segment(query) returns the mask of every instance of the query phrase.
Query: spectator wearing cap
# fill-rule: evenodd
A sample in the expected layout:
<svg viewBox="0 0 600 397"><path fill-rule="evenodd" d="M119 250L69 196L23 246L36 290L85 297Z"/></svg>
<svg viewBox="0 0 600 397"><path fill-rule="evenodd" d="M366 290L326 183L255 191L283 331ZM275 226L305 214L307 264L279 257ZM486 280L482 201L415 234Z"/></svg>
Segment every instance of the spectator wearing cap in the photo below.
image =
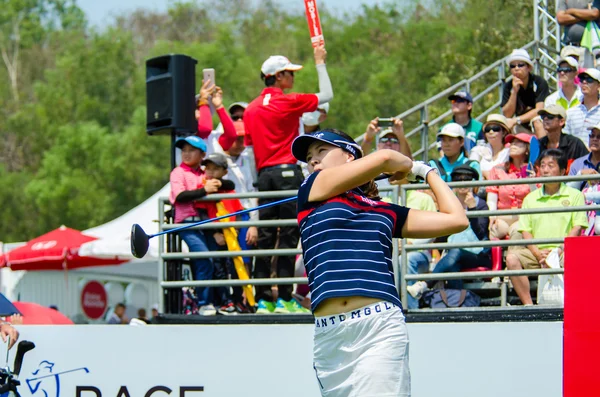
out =
<svg viewBox="0 0 600 397"><path fill-rule="evenodd" d="M519 218L519 229L525 240L538 239L561 238L580 235L583 229L588 228L588 221L584 212L561 212L555 213L521 214ZM544 183L542 187L529 193L523 201L522 209L536 209L560 207L584 206L584 196L579 190L568 187L564 183L554 182ZM532 244L525 247L510 247L506 260L507 270L517 270L547 267L546 259L552 249L558 249L562 260L563 244L546 244L536 245ZM547 149L542 152L539 159L541 177L556 177L565 175L568 161L560 149ZM529 280L527 276L510 276L511 282L521 301L525 305L532 305Z"/></svg>
<svg viewBox="0 0 600 397"><path fill-rule="evenodd" d="M482 267L491 268L491 248L473 247L475 248L449 248L435 266L432 273L458 272L462 269ZM488 233L489 217L470 217L469 226L466 230L448 237L448 243L455 243L476 242L489 240ZM478 197L476 191L472 188L452 188L466 212L473 211L486 211L488 207L485 201ZM479 171L465 164L455 168L451 174L451 182L467 182L479 179ZM431 280L427 282L420 281L407 288L410 295L418 300L426 290L433 287L438 281ZM462 289L463 284L462 280L451 280L446 282L447 288Z"/></svg>
<svg viewBox="0 0 600 397"><path fill-rule="evenodd" d="M244 112L248 105L248 103L244 102L233 102L228 108L229 113L231 118L234 122L242 120L243 121Z"/></svg>
<svg viewBox="0 0 600 397"><path fill-rule="evenodd" d="M223 105L223 92L221 88L213 84L209 81L204 81L200 90L198 102L198 108L196 112L196 116L198 123L198 130L197 135L207 143L207 148L206 153L210 154L216 151L227 150L233 143L237 137L233 123L231 118ZM222 131L213 130L212 116L209 105L209 96L211 102L214 107L221 122L222 127Z"/></svg>
<svg viewBox="0 0 600 397"><path fill-rule="evenodd" d="M196 207L195 201L204 197L208 194L215 193L221 188L231 191L234 187L230 181L223 181L216 180L206 181L206 176L201 166L207 151L206 143L200 138L196 136L190 136L178 139L175 144L177 148L181 148L182 163L172 170L170 177L171 192L169 197L175 211L175 223L185 223L208 219L208 212L204 209ZM212 235L200 230L185 230L178 233L184 241L191 252L200 252L215 251L219 249ZM208 258L191 259L194 280L212 280L214 267L212 260ZM213 315L217 313L213 303L212 288L198 287L196 292L200 309L199 313L203 315Z"/></svg>
<svg viewBox="0 0 600 397"><path fill-rule="evenodd" d="M508 82L504 84L501 104L503 116L507 117L508 127L514 132L527 132L525 130L534 131L538 137L543 136L543 128L540 121L535 119L538 111L544 107L544 102L549 93L548 83L543 78L532 73L533 63L527 51L523 49L515 49L507 58L507 63L509 66L512 77L512 82ZM529 128L531 122L533 125L533 129Z"/></svg>
<svg viewBox="0 0 600 397"><path fill-rule="evenodd" d="M451 122L457 123L463 127L465 131L465 139L464 144L465 148L469 153L476 144L478 140L484 139L482 132L482 122L472 118L471 115L473 104L473 99L469 92L463 91L458 91L448 97L448 99L451 103L451 108L453 115Z"/></svg>
<svg viewBox="0 0 600 397"><path fill-rule="evenodd" d="M580 104L583 100L583 95L579 86L575 82L578 72L578 64L577 59L570 57L559 58L558 63L557 73L560 86L558 90L552 94L548 96L544 102L545 107L556 104L561 106L566 110L567 110Z"/></svg>
<svg viewBox="0 0 600 397"><path fill-rule="evenodd" d="M589 145L590 153L583 156L573 161L569 169L569 176L582 175L595 175L599 173L600 163L600 124L597 124L590 129L589 138ZM581 182L575 181L566 183L571 187L581 190L585 189L590 185L594 185L598 183L598 181L588 182Z"/></svg>
<svg viewBox="0 0 600 397"><path fill-rule="evenodd" d="M506 142L510 144L509 155L509 159L504 164L498 165L490 170L488 180L514 180L529 177L534 175L533 171L529 172L528 168L530 149L530 143L533 135L525 133L521 133L514 135L507 135ZM490 210L508 210L521 208L525 196L530 193L531 189L529 185L525 184L513 185L489 186L486 188L487 194L487 203ZM490 217L490 238L496 240L505 238L509 235L511 239L522 239L521 235L518 231L518 215L499 215Z"/></svg>
<svg viewBox="0 0 600 397"><path fill-rule="evenodd" d="M361 147L365 156L373 151L373 143L377 141L376 150L387 149L391 149L399 152L412 159L412 155L409 144L404 134L404 130L403 121L393 117L393 126L390 128L381 128L379 125L379 117L369 121Z"/></svg>
<svg viewBox="0 0 600 397"><path fill-rule="evenodd" d="M567 121L564 127L564 133L579 138L587 146L589 142L589 129L600 122L600 109L598 97L600 88L600 70L593 68L588 68L584 72L579 74L581 85L581 90L583 94L583 102L579 105L568 110L566 114Z"/></svg>
<svg viewBox="0 0 600 397"><path fill-rule="evenodd" d="M588 21L594 21L600 18L600 0L559 0L556 12L556 17L559 24L564 27L564 35L562 39L563 44L576 46L580 46L585 28Z"/></svg>
<svg viewBox="0 0 600 397"><path fill-rule="evenodd" d="M151 318L153 318L158 317L159 313L159 305L157 304L153 304L151 310Z"/></svg>
<svg viewBox="0 0 600 397"><path fill-rule="evenodd" d="M547 135L539 140L539 146L540 152L550 148L559 149L565 154L569 165L574 160L588 153L588 149L581 139L565 133L567 129L563 130L570 117L581 108L586 106L582 105L565 112L565 109L558 105L552 105L544 109L540 110L539 114L543 121L543 126Z"/></svg>
<svg viewBox="0 0 600 397"><path fill-rule="evenodd" d="M451 172L457 167L466 164L470 166L476 170L480 176L478 179L481 179L481 174L480 165L477 161L469 159L466 155L466 151L464 147L464 142L465 132L462 126L456 123L449 123L442 127L441 131L437 135L438 140L441 140L441 147L444 154L440 160L430 160L429 165L437 169L442 179L447 182L451 182Z"/></svg>
<svg viewBox="0 0 600 397"><path fill-rule="evenodd" d="M249 104L244 114L245 138L245 146L253 146L258 178L258 191L295 190L299 188L304 178L301 169L291 151L291 143L299 134L299 124L303 113L316 111L319 105L329 102L333 99L333 92L325 64L326 54L324 46L316 46L314 53L320 92L316 94L285 94L284 90L292 89L294 85L294 74L303 67L292 63L285 56L272 56L265 61L261 68L261 76L266 86L260 95ZM279 228L275 227L260 227L258 233L258 249L273 249L277 241L280 249L296 249L299 239L298 226L284 226ZM260 210L259 215L260 220L296 219L296 204L292 202ZM269 293L271 286L256 286L256 294L261 312L272 313L276 308ZM294 256L278 256L277 261L277 277L294 277ZM272 257L256 257L254 277L259 278L270 278ZM278 313L286 313L292 302L292 285L283 285L278 287L279 297L283 300L277 309ZM260 199L258 204L266 204L278 199Z"/></svg>
<svg viewBox="0 0 600 397"><path fill-rule="evenodd" d="M486 122L483 126L484 138L484 144L480 143L470 152L469 159L476 160L480 162L481 171L484 178L488 179L490 170L497 165L506 163L509 158L509 150L506 146L506 139L510 132L506 119L503 115L497 114L490 114L487 118Z"/></svg>
<svg viewBox="0 0 600 397"><path fill-rule="evenodd" d="M324 122L327 118L329 110L329 103L325 103L318 106L317 110L313 112L307 112L302 115L301 119L300 130L300 134L314 132L321 129L320 124Z"/></svg>

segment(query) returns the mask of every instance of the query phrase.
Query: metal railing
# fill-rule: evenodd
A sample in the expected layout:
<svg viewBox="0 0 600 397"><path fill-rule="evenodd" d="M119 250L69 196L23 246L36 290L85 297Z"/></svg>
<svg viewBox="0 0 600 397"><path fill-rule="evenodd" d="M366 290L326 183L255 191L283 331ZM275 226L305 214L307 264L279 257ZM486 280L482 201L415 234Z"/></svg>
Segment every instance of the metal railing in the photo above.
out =
<svg viewBox="0 0 600 397"><path fill-rule="evenodd" d="M412 142L411 147L419 147L413 153L413 158L425 161L429 160L429 151L435 148L436 144L435 134L445 121L449 120L452 115L451 110L447 110L436 116L432 115L437 108L448 108L447 97L457 91L464 90L472 94L474 106L480 104L484 106L483 102L493 91L497 90L497 100L477 113L476 119L483 122L489 114L496 112L501 113L502 90L504 83L509 81L513 78L506 73L508 53L504 58L496 61L471 77L464 79L415 106L401 113L395 117L405 121L405 137ZM535 66L534 73L544 76L553 90L558 89L558 82L556 76L556 58L560 52L560 27L554 15L558 0L533 0L533 18L534 40L521 47L532 52ZM481 90L475 94L473 90L475 86L482 86ZM363 141L365 133L355 139L359 143ZM549 1L553 1L552 9L549 8ZM379 141L377 136L375 144Z"/></svg>
<svg viewBox="0 0 600 397"><path fill-rule="evenodd" d="M400 266L401 270L400 277L396 278L402 301L407 302L407 282L414 280L443 280L466 279L482 279L500 276L504 277L504 284L508 283L507 276L531 276L547 274L562 274L564 269L542 269L511 271L493 271L422 274L408 274L408 263L407 252L423 250L459 248L498 247L521 246L545 244L560 244L564 243L564 238L536 238L529 240L519 240L483 241L464 243L447 243L407 244L406 238L402 240L402 246ZM600 175L580 175L578 176L531 178L491 181L453 182L447 184L452 188L465 187L480 187L530 184L529 185L557 182L583 182L593 180L600 180ZM600 205L586 205L580 206L542 208L483 211L467 211L467 218L485 217L503 215L544 214L600 210ZM420 190L430 188L425 184L400 185L400 204L405 205L407 198L407 192L411 190ZM506 306L506 285L504 285L501 300L501 305Z"/></svg>
<svg viewBox="0 0 600 397"><path fill-rule="evenodd" d="M522 240L483 241L468 243L447 243L407 244L405 239L401 240L402 249L400 252L398 239L393 239L393 247L392 262L394 274L399 274L396 280L401 299L406 303L407 293L407 282L413 280L428 280L483 279L501 276L504 280L496 286L501 290L501 306L506 305L506 296L508 288L508 277L514 275L526 276L562 274L562 269L513 270L424 274L407 274L407 252L412 251L436 249L522 246L534 244L562 244L565 238L546 238L544 239ZM273 278L242 280L207 280L165 281L165 262L187 258L219 258L243 256L247 257L264 256L296 255L301 253L301 249L287 249L205 252L192 252L188 253L174 252L164 252L164 247L162 242L159 246L159 277L160 299L163 299L165 290L187 287L206 287L260 285L306 284L309 280L305 277ZM543 178L530 178L515 180L459 182L448 183L449 187L478 187L579 181L600 180L600 175ZM572 212L600 210L600 205L588 205L590 206L539 208L484 211L470 211L466 213L469 218L486 216ZM221 228L225 226L239 227L258 226L264 225L270 227L296 224L296 220L280 220L278 221L252 221L218 222L195 227L199 229ZM409 185L382 187L381 192L391 191L393 202L406 203L407 191L427 189L427 184L411 184ZM295 191L275 192L212 195L211 200L255 197L259 195L264 198L277 197L289 197L296 194L296 190ZM160 230L166 230L176 226L162 222L167 199L161 199L159 208Z"/></svg>

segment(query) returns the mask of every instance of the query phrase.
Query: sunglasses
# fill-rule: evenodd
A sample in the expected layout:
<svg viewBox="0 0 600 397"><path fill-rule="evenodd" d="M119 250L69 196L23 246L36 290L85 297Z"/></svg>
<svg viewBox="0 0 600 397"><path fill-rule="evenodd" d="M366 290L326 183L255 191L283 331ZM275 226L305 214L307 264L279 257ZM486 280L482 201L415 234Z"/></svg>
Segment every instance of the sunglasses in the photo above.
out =
<svg viewBox="0 0 600 397"><path fill-rule="evenodd" d="M591 84L597 82L593 77L589 76L584 76L580 77L580 82L582 83Z"/></svg>
<svg viewBox="0 0 600 397"><path fill-rule="evenodd" d="M577 70L572 68L566 67L558 67L556 70L557 73L568 73L576 71Z"/></svg>
<svg viewBox="0 0 600 397"><path fill-rule="evenodd" d="M591 133L590 132L589 137L590 141L592 139L596 139L600 140L600 133L599 135L595 135Z"/></svg>
<svg viewBox="0 0 600 397"><path fill-rule="evenodd" d="M510 69L513 69L518 67L519 68L523 68L528 64L524 63L520 63L516 64L511 64L509 65Z"/></svg>
<svg viewBox="0 0 600 397"><path fill-rule="evenodd" d="M501 127L497 125L493 125L491 126L487 126L484 130L485 133L488 133L492 131L495 132L500 132L503 130L502 127Z"/></svg>
<svg viewBox="0 0 600 397"><path fill-rule="evenodd" d="M558 118L562 118L561 116L546 114L542 116L541 115L542 120L547 120L551 121Z"/></svg>
<svg viewBox="0 0 600 397"><path fill-rule="evenodd" d="M233 115L235 116L231 116L231 117L233 121L237 121L243 119L243 116L237 115Z"/></svg>
<svg viewBox="0 0 600 397"><path fill-rule="evenodd" d="M396 138L390 138L384 137L379 140L380 143L384 144L389 143L394 144L398 144L399 142L400 141Z"/></svg>
<svg viewBox="0 0 600 397"><path fill-rule="evenodd" d="M468 101L466 99L460 98L455 98L451 100L451 103L467 103Z"/></svg>

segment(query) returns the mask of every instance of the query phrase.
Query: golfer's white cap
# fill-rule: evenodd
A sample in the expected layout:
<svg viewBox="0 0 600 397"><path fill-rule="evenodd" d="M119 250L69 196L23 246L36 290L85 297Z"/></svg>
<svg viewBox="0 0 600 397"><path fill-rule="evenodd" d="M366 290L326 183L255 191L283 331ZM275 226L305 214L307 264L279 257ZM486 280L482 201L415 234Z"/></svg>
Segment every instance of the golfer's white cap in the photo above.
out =
<svg viewBox="0 0 600 397"><path fill-rule="evenodd" d="M261 72L267 77L275 75L276 73L288 70L289 71L297 71L303 68L303 66L291 63L289 59L283 56L279 55L271 56L263 63L261 68Z"/></svg>

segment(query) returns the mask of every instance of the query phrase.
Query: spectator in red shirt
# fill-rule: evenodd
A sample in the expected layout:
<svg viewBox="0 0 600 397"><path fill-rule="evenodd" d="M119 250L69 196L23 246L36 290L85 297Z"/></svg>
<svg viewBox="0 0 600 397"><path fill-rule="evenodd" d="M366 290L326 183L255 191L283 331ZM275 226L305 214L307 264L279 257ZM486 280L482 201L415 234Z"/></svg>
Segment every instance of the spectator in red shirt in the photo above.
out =
<svg viewBox="0 0 600 397"><path fill-rule="evenodd" d="M330 102L334 96L325 63L326 53L324 46L319 46L314 49L314 54L320 90L319 94L285 94L284 90L292 89L294 84L294 73L303 67L292 63L285 56L271 56L261 66L261 77L265 83L266 87L259 96L250 103L244 113L245 137L246 146L253 146L258 178L258 191L289 190L298 190L304 178L301 169L291 151L291 144L299 134L300 119L304 113L316 111L319 105ZM283 285L278 287L279 297L275 305L268 293L270 286L256 286L256 293L258 301L257 313L288 313L297 311L298 303L292 297L292 285ZM258 249L273 249L277 241L280 249L296 249L299 239L298 226L285 226L280 228L272 227L259 227ZM288 203L259 211L260 220L296 219L296 203ZM294 277L294 256L282 256L277 258L277 277ZM256 257L254 278L269 278L271 270L272 257ZM276 199L260 199L258 204L265 204Z"/></svg>

